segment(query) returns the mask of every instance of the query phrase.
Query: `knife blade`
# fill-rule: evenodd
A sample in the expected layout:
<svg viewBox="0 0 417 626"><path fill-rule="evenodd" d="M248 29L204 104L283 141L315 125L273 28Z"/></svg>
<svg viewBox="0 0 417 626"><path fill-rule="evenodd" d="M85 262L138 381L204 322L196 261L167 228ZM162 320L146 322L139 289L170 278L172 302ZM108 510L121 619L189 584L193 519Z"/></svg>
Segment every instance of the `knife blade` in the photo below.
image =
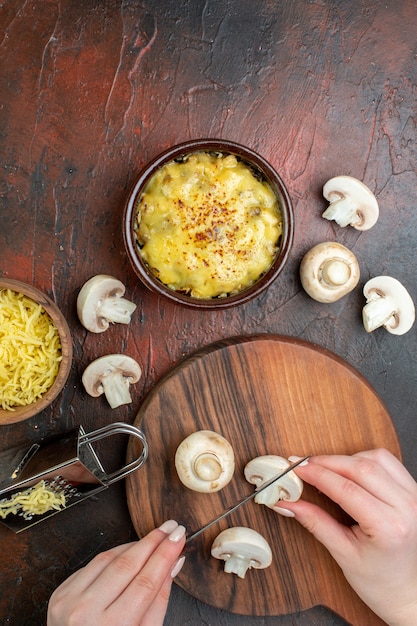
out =
<svg viewBox="0 0 417 626"><path fill-rule="evenodd" d="M206 530L226 517L254 498L261 492L266 489L274 483L294 469L302 463L309 459L311 455L307 455L293 463L286 468L279 474L273 477L258 487L252 492L227 509L221 514L196 531L188 535L186 539L186 544L201 534Z"/></svg>

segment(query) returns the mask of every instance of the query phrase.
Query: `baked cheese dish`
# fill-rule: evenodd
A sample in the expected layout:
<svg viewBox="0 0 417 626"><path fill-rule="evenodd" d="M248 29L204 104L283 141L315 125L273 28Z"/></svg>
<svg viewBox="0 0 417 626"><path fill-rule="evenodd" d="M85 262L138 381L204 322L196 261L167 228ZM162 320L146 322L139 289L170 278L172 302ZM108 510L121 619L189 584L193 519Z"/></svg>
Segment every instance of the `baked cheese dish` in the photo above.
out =
<svg viewBox="0 0 417 626"><path fill-rule="evenodd" d="M247 164L230 154L195 152L180 160L174 160L163 166L151 177L139 199L136 209L135 228L138 253L159 280L173 290L185 293L195 298L208 299L235 294L251 285L270 268L277 253L282 232L282 216L277 198L269 184L254 172Z"/></svg>

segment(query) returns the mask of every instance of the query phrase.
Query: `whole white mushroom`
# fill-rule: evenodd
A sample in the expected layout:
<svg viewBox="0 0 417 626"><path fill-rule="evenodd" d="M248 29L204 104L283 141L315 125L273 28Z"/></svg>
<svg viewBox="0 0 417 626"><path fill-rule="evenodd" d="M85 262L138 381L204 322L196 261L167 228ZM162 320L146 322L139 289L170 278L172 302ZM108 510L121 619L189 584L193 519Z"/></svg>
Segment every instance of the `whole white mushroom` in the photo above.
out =
<svg viewBox="0 0 417 626"><path fill-rule="evenodd" d="M190 489L198 492L211 493L218 491L228 484L233 476L235 464L232 446L224 437L215 432L207 430L202 430L192 433L181 442L176 451L175 458L175 465L179 478L184 485Z"/></svg>
<svg viewBox="0 0 417 626"><path fill-rule="evenodd" d="M324 303L335 302L353 290L359 282L360 270L356 256L348 248L337 242L322 242L310 249L303 258L300 265L300 277L303 288L310 297L317 301Z"/></svg>
<svg viewBox="0 0 417 626"><path fill-rule="evenodd" d="M139 365L132 357L122 354L110 354L98 358L90 363L84 371L82 377L82 381L87 393L93 397L98 397L104 393L107 400L112 408L116 408L124 404L130 404L132 400L129 388L131 384L138 382L141 376L141 369Z"/></svg>
<svg viewBox="0 0 417 626"><path fill-rule="evenodd" d="M111 276L105 275L96 275L91 278L84 284L79 293L77 299L77 314L82 325L91 332L98 333L105 332L108 328L110 323L119 323L126 324L130 323L132 314L136 308L137 305L122 297L125 293L125 286L121 281Z"/></svg>

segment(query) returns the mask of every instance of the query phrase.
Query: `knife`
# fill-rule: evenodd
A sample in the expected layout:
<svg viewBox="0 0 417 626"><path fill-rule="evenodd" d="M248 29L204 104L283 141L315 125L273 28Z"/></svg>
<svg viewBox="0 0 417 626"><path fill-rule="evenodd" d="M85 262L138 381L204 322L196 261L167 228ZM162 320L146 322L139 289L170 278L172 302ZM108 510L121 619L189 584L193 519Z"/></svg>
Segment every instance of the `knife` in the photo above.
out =
<svg viewBox="0 0 417 626"><path fill-rule="evenodd" d="M193 533L188 535L186 539L186 544L198 536L213 525L220 521L254 498L261 492L277 481L305 461L309 459L311 455L307 455L307 456L298 460L290 465L279 474L262 484L249 494L227 509L220 515Z"/></svg>

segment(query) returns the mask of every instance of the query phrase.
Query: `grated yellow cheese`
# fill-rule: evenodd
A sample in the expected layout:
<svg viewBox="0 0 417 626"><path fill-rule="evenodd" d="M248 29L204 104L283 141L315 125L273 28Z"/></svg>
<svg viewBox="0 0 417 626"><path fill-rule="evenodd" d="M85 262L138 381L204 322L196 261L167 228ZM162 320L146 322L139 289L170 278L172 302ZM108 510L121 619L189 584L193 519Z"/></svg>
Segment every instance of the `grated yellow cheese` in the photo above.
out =
<svg viewBox="0 0 417 626"><path fill-rule="evenodd" d="M0 294L0 408L12 411L21 406L25 406L42 397L52 385L57 375L62 357L59 333L50 317L43 307L25 295L9 289L1 289Z"/></svg>
<svg viewBox="0 0 417 626"><path fill-rule="evenodd" d="M61 491L56 491L48 487L45 481L42 480L34 486L15 494L11 498L0 500L0 518L4 519L10 514L20 514L29 519L34 515L41 515L51 510L60 510L66 506L66 499L65 494Z"/></svg>
<svg viewBox="0 0 417 626"><path fill-rule="evenodd" d="M138 253L156 276L171 289L183 292L197 298L215 298L239 292L254 283L271 265L277 252L282 231L282 217L280 207L274 192L267 182L256 177L250 167L232 155L226 155L197 152L180 162L172 161L161 168L150 178L137 204L135 229L137 239Z"/></svg>

